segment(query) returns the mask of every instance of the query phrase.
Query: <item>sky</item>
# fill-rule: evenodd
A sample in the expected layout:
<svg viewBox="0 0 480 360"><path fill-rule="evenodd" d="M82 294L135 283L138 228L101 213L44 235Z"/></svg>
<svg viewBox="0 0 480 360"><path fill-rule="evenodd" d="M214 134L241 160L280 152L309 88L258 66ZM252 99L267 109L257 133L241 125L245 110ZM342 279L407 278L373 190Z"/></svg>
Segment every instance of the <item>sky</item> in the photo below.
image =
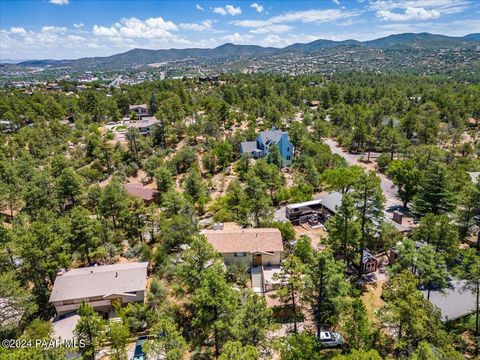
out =
<svg viewBox="0 0 480 360"><path fill-rule="evenodd" d="M70 59L95 56L107 56L137 48L157 49L198 47L211 48L225 43L246 44L280 47L299 42L308 42L319 39L339 40L354 39L363 41L404 32L426 32L454 36L461 36L480 31L480 0L334 0L300 1L195 1L71 0L0 0L0 59Z"/></svg>

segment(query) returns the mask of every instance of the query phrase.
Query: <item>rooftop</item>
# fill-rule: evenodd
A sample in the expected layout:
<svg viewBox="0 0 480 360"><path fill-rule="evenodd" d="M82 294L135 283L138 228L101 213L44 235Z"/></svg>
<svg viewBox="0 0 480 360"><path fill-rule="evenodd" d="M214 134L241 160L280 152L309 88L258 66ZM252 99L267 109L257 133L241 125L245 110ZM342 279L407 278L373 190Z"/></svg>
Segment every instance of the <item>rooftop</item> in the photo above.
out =
<svg viewBox="0 0 480 360"><path fill-rule="evenodd" d="M159 122L154 115L153 117L143 117L141 120L137 121L133 121L129 123L125 123L125 126L130 127L128 128L132 127L141 128L146 127L160 123Z"/></svg>
<svg viewBox="0 0 480 360"><path fill-rule="evenodd" d="M223 253L248 252L246 253L265 252L282 252L284 249L281 234L279 230L275 228L260 228L256 229L226 230L205 230L203 233L207 239L214 247L218 252Z"/></svg>
<svg viewBox="0 0 480 360"><path fill-rule="evenodd" d="M430 302L438 308L441 312L441 317L443 321L451 321L466 316L475 312L476 308L476 299L474 290L468 287L468 282L464 280L454 280L456 281L451 281L448 288L441 291L433 290L430 293ZM427 290L423 290L422 292L425 298L427 297Z"/></svg>
<svg viewBox="0 0 480 360"><path fill-rule="evenodd" d="M273 129L271 130L267 130L259 132L259 136L264 144L269 144L271 143L276 144L280 141L281 137L284 132L281 130L277 130Z"/></svg>
<svg viewBox="0 0 480 360"><path fill-rule="evenodd" d="M148 188L145 188L142 184L132 183L126 183L128 184L124 184L124 187L127 192L131 195L142 199L146 201L150 201L154 199L157 195L159 192L156 190Z"/></svg>
<svg viewBox="0 0 480 360"><path fill-rule="evenodd" d="M52 302L100 296L106 296L114 294L120 294L139 291L146 289L147 267L149 262L136 263L116 264L110 265L87 267L69 270L63 274L56 277L53 289L49 301Z"/></svg>
<svg viewBox="0 0 480 360"><path fill-rule="evenodd" d="M148 106L145 104L133 104L135 105L130 105L129 108L129 110L133 110L137 108L143 108L148 109Z"/></svg>

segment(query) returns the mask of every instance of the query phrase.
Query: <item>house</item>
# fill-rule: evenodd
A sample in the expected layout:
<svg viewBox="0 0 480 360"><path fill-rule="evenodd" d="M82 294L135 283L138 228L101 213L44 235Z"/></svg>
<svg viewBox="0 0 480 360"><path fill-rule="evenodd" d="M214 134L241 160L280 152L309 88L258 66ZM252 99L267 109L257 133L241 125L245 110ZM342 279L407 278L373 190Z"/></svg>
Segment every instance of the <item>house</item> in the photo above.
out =
<svg viewBox="0 0 480 360"><path fill-rule="evenodd" d="M130 113L133 112L137 114L139 118L141 118L149 116L148 107L148 105L144 104L141 104L137 105L130 105L129 108Z"/></svg>
<svg viewBox="0 0 480 360"><path fill-rule="evenodd" d="M141 135L148 135L152 132L154 127L158 125L159 123L155 116L150 117L146 116L148 117L144 117L139 121L134 121L124 122L124 125L128 128L138 128Z"/></svg>
<svg viewBox="0 0 480 360"><path fill-rule="evenodd" d="M10 120L4 120L0 119L0 132L7 133L11 133L19 129L19 125Z"/></svg>
<svg viewBox="0 0 480 360"><path fill-rule="evenodd" d="M476 311L476 299L475 290L469 286L468 282L464 280L454 280L449 283L448 288L440 290L431 290L429 301L440 310L442 321L446 322L453 321L471 314ZM426 299L429 292L427 290L422 290L422 293Z"/></svg>
<svg viewBox="0 0 480 360"><path fill-rule="evenodd" d="M467 172L471 178L472 182L475 184L480 181L480 172Z"/></svg>
<svg viewBox="0 0 480 360"><path fill-rule="evenodd" d="M203 233L208 241L222 256L226 265L245 262L250 267L266 265L280 265L283 255L284 250L281 233L277 228L257 228L255 229L225 230L204 230Z"/></svg>
<svg viewBox="0 0 480 360"><path fill-rule="evenodd" d="M241 154L247 154L253 158L257 158L267 156L271 146L277 146L282 158L282 166L286 166L292 164L294 153L294 147L289 138L288 133L283 131L273 128L270 130L260 131L255 141L247 141L241 143Z"/></svg>
<svg viewBox="0 0 480 360"><path fill-rule="evenodd" d="M271 290L275 284L273 274L280 272L280 266L283 256L284 250L281 233L277 228L258 228L256 229L220 230L204 230L203 233L208 241L222 256L226 265L246 263L250 270L253 291L261 295L265 295L265 292Z"/></svg>
<svg viewBox="0 0 480 360"><path fill-rule="evenodd" d="M123 185L128 194L135 197L142 199L144 201L145 205L149 205L154 202L158 199L159 192L156 190L148 188L144 188L142 184L132 183L128 183Z"/></svg>
<svg viewBox="0 0 480 360"><path fill-rule="evenodd" d="M378 260L366 250L363 250L362 257L362 261L363 269L362 273L365 274L371 273L376 271L378 267Z"/></svg>
<svg viewBox="0 0 480 360"><path fill-rule="evenodd" d="M148 262L137 263L131 263L88 267L69 270L70 271L61 270L57 275L49 301L55 306L58 315L63 315L77 310L84 301L89 304L98 312L108 313L112 310L115 303L122 305L132 302L144 302L146 288L147 270Z"/></svg>
<svg viewBox="0 0 480 360"><path fill-rule="evenodd" d="M322 205L323 209L322 211L322 215L327 218L336 214L338 207L341 205L343 196L340 192L329 192L331 193L326 193L319 196L318 199L322 201ZM406 233L411 231L411 227L403 225L400 223L387 216L386 212L383 221L392 224L399 232Z"/></svg>
<svg viewBox="0 0 480 360"><path fill-rule="evenodd" d="M320 101L316 100L306 100L305 102L307 105L308 106L312 108L316 108L320 105Z"/></svg>

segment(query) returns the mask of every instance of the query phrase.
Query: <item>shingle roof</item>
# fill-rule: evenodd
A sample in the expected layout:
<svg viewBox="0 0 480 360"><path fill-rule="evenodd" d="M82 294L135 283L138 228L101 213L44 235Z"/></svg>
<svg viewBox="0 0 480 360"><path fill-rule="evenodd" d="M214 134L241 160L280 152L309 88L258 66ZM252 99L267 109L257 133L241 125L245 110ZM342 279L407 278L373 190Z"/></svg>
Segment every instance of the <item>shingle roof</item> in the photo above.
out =
<svg viewBox="0 0 480 360"><path fill-rule="evenodd" d="M141 128L146 127L160 123L159 122L154 115L151 117L145 117L141 119L143 120L127 123L124 125L130 128L132 127Z"/></svg>
<svg viewBox="0 0 480 360"><path fill-rule="evenodd" d="M148 109L148 106L145 104L133 104L135 105L130 105L129 108L129 110L132 110L138 108L143 108Z"/></svg>
<svg viewBox="0 0 480 360"><path fill-rule="evenodd" d="M129 183L128 184L124 184L124 187L129 194L136 197L140 198L146 201L150 201L154 199L159 192L156 190L148 188L143 187L143 184Z"/></svg>
<svg viewBox="0 0 480 360"><path fill-rule="evenodd" d="M73 269L64 273L56 278L49 302L54 302L59 301L117 294L140 291L146 289L147 268L148 262L139 263L132 263L87 267L83 268Z"/></svg>
<svg viewBox="0 0 480 360"><path fill-rule="evenodd" d="M448 288L441 291L436 291L432 290L430 294L430 302L441 310L441 316L443 321L451 321L475 312L476 306L476 299L474 290L468 287L468 283L464 280L454 280L456 281L451 281ZM421 291L426 299L427 296L427 290Z"/></svg>
<svg viewBox="0 0 480 360"><path fill-rule="evenodd" d="M225 230L205 230L203 233L207 239L214 247L218 252L223 253L248 252L246 253L263 252L280 252L284 250L281 234L279 230L275 228L261 228L257 229Z"/></svg>
<svg viewBox="0 0 480 360"><path fill-rule="evenodd" d="M244 141L246 142L241 142L241 149L242 153L250 153L253 151L259 150L258 148L257 150L257 145L256 141Z"/></svg>
<svg viewBox="0 0 480 360"><path fill-rule="evenodd" d="M263 144L268 144L266 143L270 140L271 143L276 144L281 140L282 135L284 132L280 130L267 130L265 131L260 131L259 135Z"/></svg>

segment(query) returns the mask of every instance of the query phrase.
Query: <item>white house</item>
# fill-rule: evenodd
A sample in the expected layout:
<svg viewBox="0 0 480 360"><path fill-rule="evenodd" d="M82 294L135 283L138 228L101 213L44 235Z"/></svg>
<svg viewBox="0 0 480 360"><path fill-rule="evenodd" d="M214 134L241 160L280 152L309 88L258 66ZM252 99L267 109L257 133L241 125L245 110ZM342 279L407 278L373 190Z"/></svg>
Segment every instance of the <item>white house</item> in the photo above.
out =
<svg viewBox="0 0 480 360"><path fill-rule="evenodd" d="M107 313L112 310L113 304L118 303L122 305L131 302L144 302L146 288L147 272L148 262L137 263L132 263L97 266L74 269L64 272L59 272L56 277L53 289L49 300L55 307L58 315L66 314L77 310L83 301L88 303L97 311Z"/></svg>

